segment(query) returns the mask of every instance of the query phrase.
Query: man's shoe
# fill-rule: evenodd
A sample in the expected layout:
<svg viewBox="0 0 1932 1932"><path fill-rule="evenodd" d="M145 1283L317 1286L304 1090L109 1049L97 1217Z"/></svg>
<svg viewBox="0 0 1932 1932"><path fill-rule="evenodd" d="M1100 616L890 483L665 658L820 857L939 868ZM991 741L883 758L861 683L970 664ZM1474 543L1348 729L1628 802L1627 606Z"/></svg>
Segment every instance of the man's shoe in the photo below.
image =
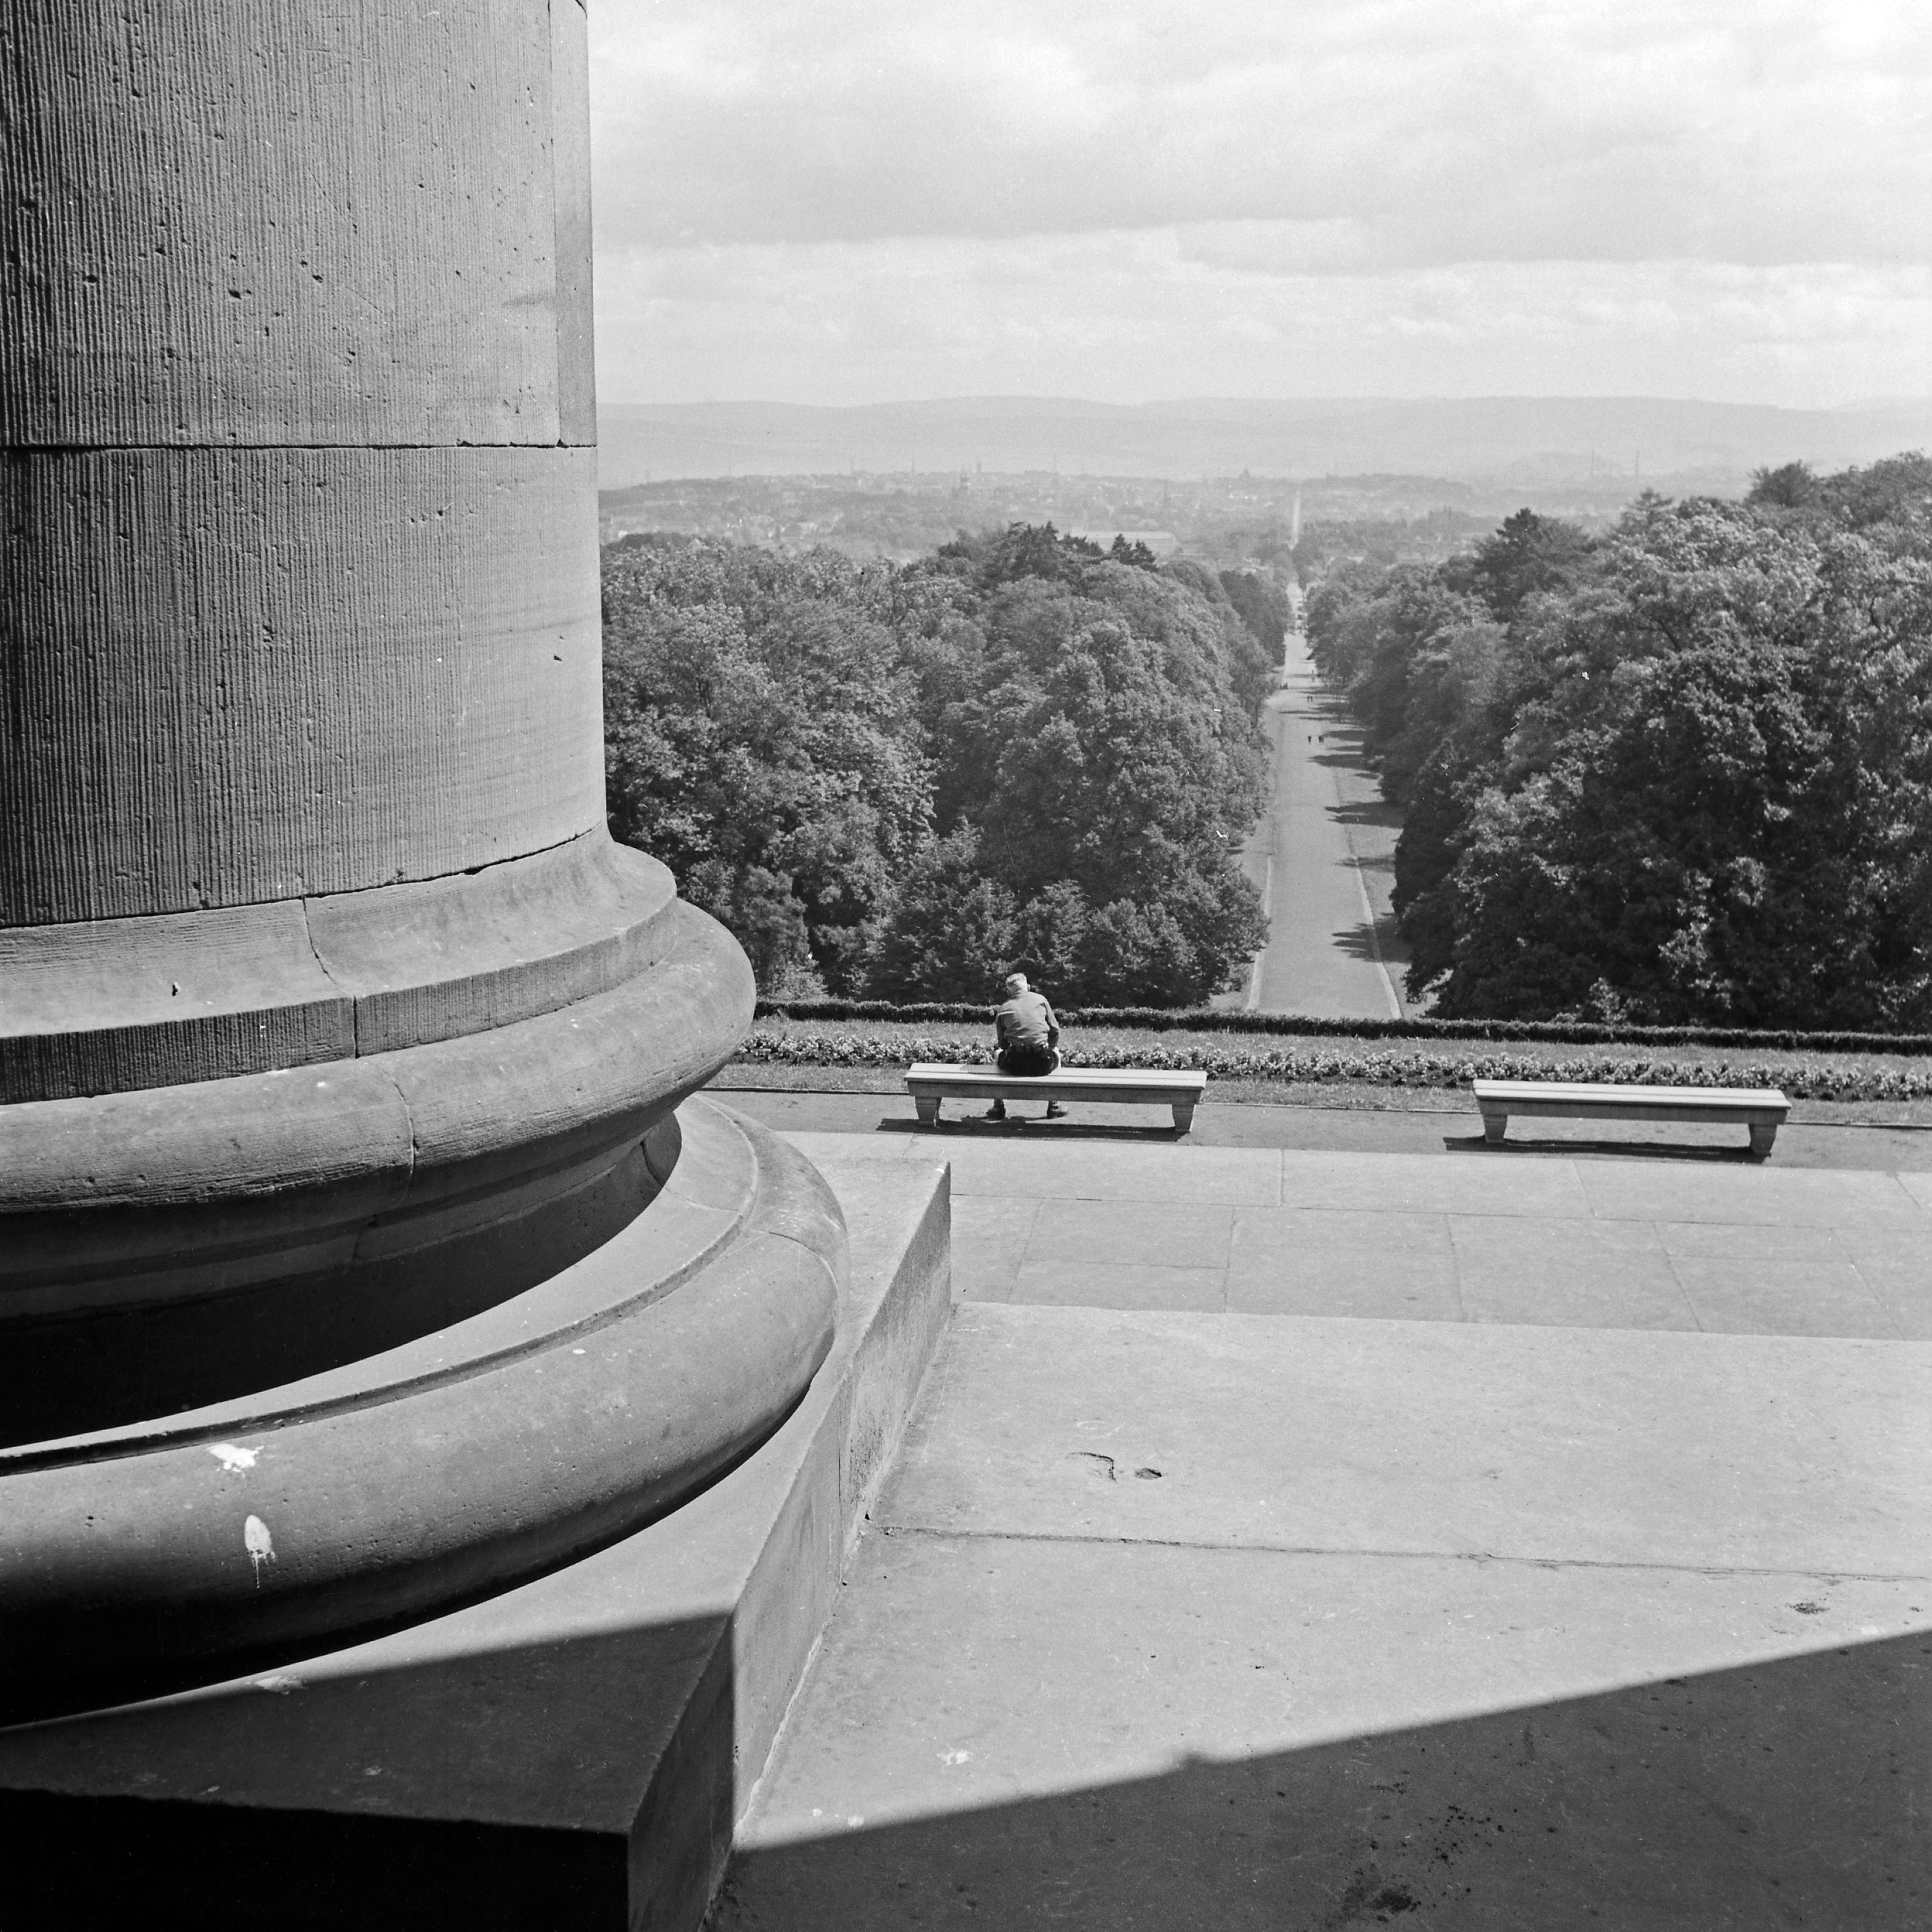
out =
<svg viewBox="0 0 1932 1932"><path fill-rule="evenodd" d="M986 1120L991 1121L1004 1121L1007 1117L1005 1106L1003 1100L996 1099L984 1117Z"/></svg>
<svg viewBox="0 0 1932 1932"><path fill-rule="evenodd" d="M1049 1101L1046 1108L1045 1118L1050 1120L1066 1118L1066 1109L1058 1101Z"/></svg>

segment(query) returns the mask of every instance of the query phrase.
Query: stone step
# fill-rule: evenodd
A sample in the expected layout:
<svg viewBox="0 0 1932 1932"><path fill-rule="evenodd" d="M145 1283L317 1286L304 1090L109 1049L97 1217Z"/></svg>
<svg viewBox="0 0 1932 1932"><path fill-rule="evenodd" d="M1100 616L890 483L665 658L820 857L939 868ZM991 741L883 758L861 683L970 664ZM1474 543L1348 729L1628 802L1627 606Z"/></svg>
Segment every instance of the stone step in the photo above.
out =
<svg viewBox="0 0 1932 1932"><path fill-rule="evenodd" d="M814 1161L843 1149L885 1162L943 1154L953 1172L956 1282L965 1300L1592 1328L1932 1339L1932 1174L1859 1168L1763 1169L1738 1162L1620 1161L1064 1141L907 1132L793 1133L787 1137Z"/></svg>
<svg viewBox="0 0 1932 1932"><path fill-rule="evenodd" d="M923 1924L1273 1931L1409 1923L1455 1932L1530 1924L1652 1932L1790 1924L1916 1929L1932 1916L1922 1820L1932 1792L1932 1345L1017 1306L960 1309L732 1862L717 1932L877 1932Z"/></svg>

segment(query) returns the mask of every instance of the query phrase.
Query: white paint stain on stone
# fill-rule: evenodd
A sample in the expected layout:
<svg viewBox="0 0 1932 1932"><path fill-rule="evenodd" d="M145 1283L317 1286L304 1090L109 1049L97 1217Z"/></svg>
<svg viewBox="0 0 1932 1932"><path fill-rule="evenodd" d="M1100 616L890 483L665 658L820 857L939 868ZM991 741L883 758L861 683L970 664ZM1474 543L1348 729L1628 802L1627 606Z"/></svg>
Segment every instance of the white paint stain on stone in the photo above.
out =
<svg viewBox="0 0 1932 1932"><path fill-rule="evenodd" d="M244 1522L244 1546L254 1566L256 1586L259 1589L261 1566L263 1562L275 1560L270 1532L265 1522L256 1515L249 1514Z"/></svg>
<svg viewBox="0 0 1932 1932"><path fill-rule="evenodd" d="M969 1761L971 1755L970 1752L963 1750L943 1751L938 1754L940 1762L949 1767L956 1766Z"/></svg>
<svg viewBox="0 0 1932 1932"><path fill-rule="evenodd" d="M208 1453L217 1458L226 1473L236 1473L253 1468L260 1453L258 1450L232 1444L224 1442L208 1446Z"/></svg>

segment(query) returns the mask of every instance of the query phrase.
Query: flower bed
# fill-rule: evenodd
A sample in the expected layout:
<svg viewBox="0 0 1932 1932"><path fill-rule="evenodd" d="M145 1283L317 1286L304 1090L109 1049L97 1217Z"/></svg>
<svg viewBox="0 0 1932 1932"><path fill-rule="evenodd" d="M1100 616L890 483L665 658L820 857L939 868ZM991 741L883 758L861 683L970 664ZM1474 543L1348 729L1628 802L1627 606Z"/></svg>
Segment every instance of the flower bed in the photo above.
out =
<svg viewBox="0 0 1932 1932"><path fill-rule="evenodd" d="M1932 1035L1756 1030L1709 1027L1636 1027L1576 1021L1445 1020L1414 1016L1400 1019L1338 1018L1245 1010L1069 1007L1058 1010L1063 1025L1108 1030L1375 1039L1661 1047L1708 1046L1738 1051L1774 1051L1799 1054L1886 1054L1910 1057L1932 1055ZM760 1022L899 1025L982 1024L990 1022L991 1007L963 1003L904 1004L822 998L813 1000L760 999L755 1014Z"/></svg>
<svg viewBox="0 0 1932 1932"><path fill-rule="evenodd" d="M1068 1038L1062 1042L1064 1064L1099 1068L1201 1068L1213 1078L1305 1083L1359 1082L1401 1088L1457 1088L1478 1078L1690 1087L1778 1088L1790 1098L1846 1101L1906 1101L1932 1097L1932 1061L1837 1066L1827 1060L1640 1058L1598 1052L1557 1058L1502 1052L1462 1052L1394 1049L1370 1042L1255 1049L1202 1042L1174 1048L1149 1039L1128 1043L1081 1043ZM758 1027L742 1041L735 1058L740 1063L848 1067L902 1068L916 1060L986 1065L993 1056L987 1038Z"/></svg>

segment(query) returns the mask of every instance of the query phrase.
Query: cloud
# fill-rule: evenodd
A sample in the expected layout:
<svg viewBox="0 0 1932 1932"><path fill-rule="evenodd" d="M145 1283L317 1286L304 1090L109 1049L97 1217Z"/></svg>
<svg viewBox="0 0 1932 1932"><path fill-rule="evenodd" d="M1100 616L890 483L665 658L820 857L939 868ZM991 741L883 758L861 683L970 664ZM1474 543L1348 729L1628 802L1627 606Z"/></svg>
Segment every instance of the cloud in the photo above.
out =
<svg viewBox="0 0 1932 1932"><path fill-rule="evenodd" d="M599 0L592 9L601 371L614 399L774 395L825 401L992 392L1079 394L1123 401L1184 394L1640 392L1806 403L1917 387L1932 358L1932 19L1921 0Z"/></svg>
<svg viewBox="0 0 1932 1932"><path fill-rule="evenodd" d="M1076 394L1127 403L1168 397L1392 394L1651 394L1813 404L1924 386L1900 373L1932 365L1932 268L1570 261L1454 263L1351 273L1348 237L1295 224L1244 224L1064 235L634 250L599 264L600 386L610 400L761 397L830 403L978 394Z"/></svg>
<svg viewBox="0 0 1932 1932"><path fill-rule="evenodd" d="M1675 4L1420 0L1226 0L1210 9L1170 0L676 0L626 7L608 0L593 10L598 239L604 248L1022 236L1165 227L1270 229L1288 260L1383 272L1462 261L1690 260L1764 267L1808 261L1903 266L1932 260L1932 37L1917 0L1675 0Z"/></svg>

